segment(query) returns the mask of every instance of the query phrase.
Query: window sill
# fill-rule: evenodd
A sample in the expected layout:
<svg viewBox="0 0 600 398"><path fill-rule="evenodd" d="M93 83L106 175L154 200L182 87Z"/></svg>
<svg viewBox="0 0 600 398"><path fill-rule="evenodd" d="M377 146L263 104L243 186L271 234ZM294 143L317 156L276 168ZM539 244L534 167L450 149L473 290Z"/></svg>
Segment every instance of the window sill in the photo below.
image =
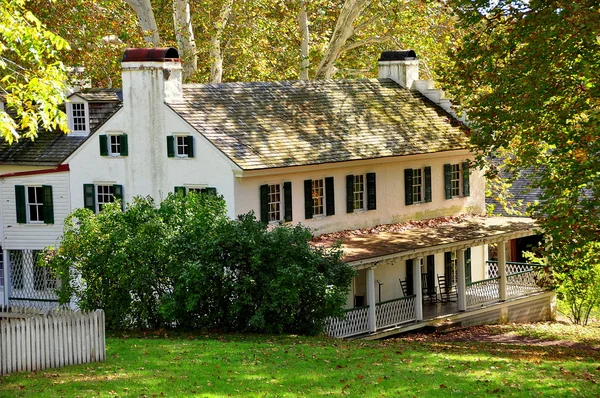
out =
<svg viewBox="0 0 600 398"><path fill-rule="evenodd" d="M365 208L361 209L355 209L353 212L353 214L362 214L367 212L368 210Z"/></svg>

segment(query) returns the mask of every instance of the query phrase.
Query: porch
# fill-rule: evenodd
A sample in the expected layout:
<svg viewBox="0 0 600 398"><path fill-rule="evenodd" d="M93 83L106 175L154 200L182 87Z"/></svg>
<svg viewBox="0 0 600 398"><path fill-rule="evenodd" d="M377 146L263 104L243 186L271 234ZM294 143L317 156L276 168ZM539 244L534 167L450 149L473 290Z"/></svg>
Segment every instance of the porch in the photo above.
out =
<svg viewBox="0 0 600 398"><path fill-rule="evenodd" d="M536 234L533 220L518 218L490 218L471 216L435 224L435 228L426 224L405 230L356 236L347 236L342 239L347 261L364 275L364 296L358 296L361 300L354 300L355 308L349 308L341 318L329 319L325 332L331 337L352 338L380 338L410 330L421 328L447 320L460 319L470 325L499 322L513 318L511 309L520 308L524 302L536 301L536 306L525 320L547 319L553 315L553 293L544 291L544 276L536 271L531 264L506 261L511 240ZM497 245L498 261L487 261L487 248L489 244ZM436 258L445 260L443 268L435 265ZM359 283L355 281L352 294L356 295ZM395 285L401 287L402 295L397 294L390 299L390 295L400 290ZM356 306L362 299L366 305ZM382 285L386 289L382 296Z"/></svg>

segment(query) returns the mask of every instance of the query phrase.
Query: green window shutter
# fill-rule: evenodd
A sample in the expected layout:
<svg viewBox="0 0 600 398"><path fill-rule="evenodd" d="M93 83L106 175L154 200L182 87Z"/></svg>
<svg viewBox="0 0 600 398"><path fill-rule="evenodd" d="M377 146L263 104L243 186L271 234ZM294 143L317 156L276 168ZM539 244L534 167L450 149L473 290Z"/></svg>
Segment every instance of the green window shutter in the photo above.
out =
<svg viewBox="0 0 600 398"><path fill-rule="evenodd" d="M376 173L367 173L366 176L367 199L367 210L376 210Z"/></svg>
<svg viewBox="0 0 600 398"><path fill-rule="evenodd" d="M99 139L100 153L101 156L108 156L108 136L106 135L99 135Z"/></svg>
<svg viewBox="0 0 600 398"><path fill-rule="evenodd" d="M452 199L451 178L451 165L449 164L444 164L443 169L444 167L444 179L445 197L448 201L448 199Z"/></svg>
<svg viewBox="0 0 600 398"><path fill-rule="evenodd" d="M121 136L120 134L120 155L123 156L128 156L128 137L126 134L122 134Z"/></svg>
<svg viewBox="0 0 600 398"><path fill-rule="evenodd" d="M407 290L407 294L410 295L416 294L414 292L414 280L413 263L413 259L408 259L410 260L406 260L406 274Z"/></svg>
<svg viewBox="0 0 600 398"><path fill-rule="evenodd" d="M208 187L202 190L201 189L201 193L204 193L210 196L217 196L217 189L214 187Z"/></svg>
<svg viewBox="0 0 600 398"><path fill-rule="evenodd" d="M53 198L52 190L52 186L44 185L42 186L43 198L43 208L44 224L54 224Z"/></svg>
<svg viewBox="0 0 600 398"><path fill-rule="evenodd" d="M284 182L283 186L284 194L284 218L286 222L291 222L292 220L292 183L290 182Z"/></svg>
<svg viewBox="0 0 600 398"><path fill-rule="evenodd" d="M167 136L167 156L170 157L175 157L175 146L174 141L175 137L173 136Z"/></svg>
<svg viewBox="0 0 600 398"><path fill-rule="evenodd" d="M125 207L123 195L123 186L121 185L113 185L113 194L115 201L118 200L122 201L121 202L121 207L123 211Z"/></svg>
<svg viewBox="0 0 600 398"><path fill-rule="evenodd" d="M447 290L448 289L452 286L452 272L453 274L452 265L452 253L450 252L445 252L444 255L444 276Z"/></svg>
<svg viewBox="0 0 600 398"><path fill-rule="evenodd" d="M193 136L186 136L185 139L188 151L188 156L189 158L193 158L194 156L194 141Z"/></svg>
<svg viewBox="0 0 600 398"><path fill-rule="evenodd" d="M427 271L426 270L427 291L428 295L432 295L436 293L435 278L435 255L428 255L426 259Z"/></svg>
<svg viewBox="0 0 600 398"><path fill-rule="evenodd" d="M21 185L15 185L15 189L16 211L16 216L17 222L22 224L27 223L26 209L25 186Z"/></svg>
<svg viewBox="0 0 600 398"><path fill-rule="evenodd" d="M469 162L463 162L462 165L463 192L463 196L467 197L470 196L470 177L469 166Z"/></svg>
<svg viewBox="0 0 600 398"><path fill-rule="evenodd" d="M94 184L85 184L83 185L84 197L84 207L94 212L96 211L95 204L96 206L95 199L95 188Z"/></svg>
<svg viewBox="0 0 600 398"><path fill-rule="evenodd" d="M260 186L260 216L261 222L265 223L269 223L269 191L268 186L269 185L265 184Z"/></svg>
<svg viewBox="0 0 600 398"><path fill-rule="evenodd" d="M431 176L431 168L432 167L428 166L424 168L425 180L425 202L430 202L432 201L432 197Z"/></svg>
<svg viewBox="0 0 600 398"><path fill-rule="evenodd" d="M354 209L354 175L347 175L346 178L346 184L347 206L347 213L353 213Z"/></svg>
<svg viewBox="0 0 600 398"><path fill-rule="evenodd" d="M304 183L304 188L305 210L305 219L312 219L313 217L313 210L312 187L312 180L305 180Z"/></svg>
<svg viewBox="0 0 600 398"><path fill-rule="evenodd" d="M335 214L335 209L334 186L334 177L325 177L325 192L326 216L330 216Z"/></svg>
<svg viewBox="0 0 600 398"><path fill-rule="evenodd" d="M174 193L177 195L186 196L186 190L185 186L175 186L174 189Z"/></svg>
<svg viewBox="0 0 600 398"><path fill-rule="evenodd" d="M471 259L471 248L467 248L464 253L465 269L465 279L467 284L472 282Z"/></svg>
<svg viewBox="0 0 600 398"><path fill-rule="evenodd" d="M404 171L405 185L405 204L407 205L411 205L413 204L412 195L412 169L405 169Z"/></svg>

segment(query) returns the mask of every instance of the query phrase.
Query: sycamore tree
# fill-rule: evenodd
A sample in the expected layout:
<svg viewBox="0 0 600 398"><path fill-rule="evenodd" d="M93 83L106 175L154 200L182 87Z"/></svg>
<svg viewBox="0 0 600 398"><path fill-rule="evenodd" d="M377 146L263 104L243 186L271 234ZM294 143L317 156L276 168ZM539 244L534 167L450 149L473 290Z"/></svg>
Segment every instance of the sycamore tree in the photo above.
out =
<svg viewBox="0 0 600 398"><path fill-rule="evenodd" d="M35 139L39 129L60 129L67 132L66 115L58 108L65 100L66 71L60 59L61 50L65 50L69 47L66 41L46 28L27 8L24 0L0 0L0 95L6 109L0 108L0 136L9 143L24 137Z"/></svg>
<svg viewBox="0 0 600 398"><path fill-rule="evenodd" d="M537 219L546 237L545 254L561 296L571 301L578 296L576 288L596 282L595 272L585 272L598 257L590 252L597 249L600 236L600 5L597 0L560 1L538 0L451 0L450 4L458 14L461 28L469 32L453 53L456 63L445 76L445 82L467 113L472 132L471 138L483 157L502 157L506 174L516 176L522 169L530 172L531 187L541 189L543 194L529 210ZM598 300L587 300L592 307ZM597 294L594 288L589 294Z"/></svg>

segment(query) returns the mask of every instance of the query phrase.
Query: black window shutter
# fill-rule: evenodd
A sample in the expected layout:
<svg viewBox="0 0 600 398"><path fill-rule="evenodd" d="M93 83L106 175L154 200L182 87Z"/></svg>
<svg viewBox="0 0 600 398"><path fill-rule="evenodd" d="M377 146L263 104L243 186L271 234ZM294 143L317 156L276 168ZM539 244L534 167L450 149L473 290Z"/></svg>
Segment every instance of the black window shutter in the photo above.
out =
<svg viewBox="0 0 600 398"><path fill-rule="evenodd" d="M463 192L463 196L467 197L470 196L470 177L469 166L469 162L463 162L462 164Z"/></svg>
<svg viewBox="0 0 600 398"><path fill-rule="evenodd" d="M467 248L464 253L465 269L465 279L467 284L472 282L471 261L471 248Z"/></svg>
<svg viewBox="0 0 600 398"><path fill-rule="evenodd" d="M23 224L27 222L26 209L25 186L21 185L15 185L15 189L16 211L16 215L17 223L21 223Z"/></svg>
<svg viewBox="0 0 600 398"><path fill-rule="evenodd" d="M168 157L175 157L174 138L176 137L172 136L167 136L167 153Z"/></svg>
<svg viewBox="0 0 600 398"><path fill-rule="evenodd" d="M447 290L448 288L449 290L452 285L452 272L453 274L452 265L452 253L450 252L445 252L444 255L444 265L445 267L444 276Z"/></svg>
<svg viewBox="0 0 600 398"><path fill-rule="evenodd" d="M325 177L325 190L326 212L326 216L330 216L335 214L335 209L334 186L334 177Z"/></svg>
<svg viewBox="0 0 600 398"><path fill-rule="evenodd" d="M42 186L43 198L43 208L44 224L54 224L53 198L52 191L52 186L44 185Z"/></svg>
<svg viewBox="0 0 600 398"><path fill-rule="evenodd" d="M407 205L411 205L413 204L412 195L412 169L405 169L404 171L405 185L405 204Z"/></svg>
<svg viewBox="0 0 600 398"><path fill-rule="evenodd" d="M106 135L99 135L100 155L103 156L108 156L108 136Z"/></svg>
<svg viewBox="0 0 600 398"><path fill-rule="evenodd" d="M113 195L115 200L120 200L122 209L124 209L123 190L123 186L121 185L113 185Z"/></svg>
<svg viewBox="0 0 600 398"><path fill-rule="evenodd" d="M367 201L367 210L376 210L376 173L366 173Z"/></svg>
<svg viewBox="0 0 600 398"><path fill-rule="evenodd" d="M436 293L435 278L435 255L428 255L426 259L427 263L427 271L426 275L427 287L427 292L430 296Z"/></svg>
<svg viewBox="0 0 600 398"><path fill-rule="evenodd" d="M128 156L128 138L126 134L122 134L121 136L120 134L120 155L123 156Z"/></svg>
<svg viewBox="0 0 600 398"><path fill-rule="evenodd" d="M430 202L432 201L432 197L431 176L431 168L432 167L428 166L424 168L425 180L425 202Z"/></svg>
<svg viewBox="0 0 600 398"><path fill-rule="evenodd" d="M283 186L284 194L284 218L286 222L291 222L292 220L292 183L290 182L284 182Z"/></svg>
<svg viewBox="0 0 600 398"><path fill-rule="evenodd" d="M193 136L186 136L185 139L188 151L188 157L193 158L194 156L194 141Z"/></svg>
<svg viewBox="0 0 600 398"><path fill-rule="evenodd" d="M409 295L413 295L414 293L414 280L413 263L414 259L408 259L410 260L406 260L406 274L407 290L407 294Z"/></svg>
<svg viewBox="0 0 600 398"><path fill-rule="evenodd" d="M175 186L174 188L174 192L177 196L178 195L186 196L186 187L184 186Z"/></svg>
<svg viewBox="0 0 600 398"><path fill-rule="evenodd" d="M304 183L304 188L305 210L305 219L309 219L313 218L313 210L312 187L312 180L305 180Z"/></svg>
<svg viewBox="0 0 600 398"><path fill-rule="evenodd" d="M85 184L83 185L84 197L84 207L91 210L91 211L95 212L95 188L94 184Z"/></svg>
<svg viewBox="0 0 600 398"><path fill-rule="evenodd" d="M269 191L268 186L269 185L265 184L260 186L260 218L261 222L265 223L269 222Z"/></svg>
<svg viewBox="0 0 600 398"><path fill-rule="evenodd" d="M347 213L352 213L354 210L354 176L352 175L347 175L346 178L346 184L347 206Z"/></svg>
<svg viewBox="0 0 600 398"><path fill-rule="evenodd" d="M444 179L445 197L448 201L448 199L452 199L451 178L451 165L449 164L444 164Z"/></svg>

